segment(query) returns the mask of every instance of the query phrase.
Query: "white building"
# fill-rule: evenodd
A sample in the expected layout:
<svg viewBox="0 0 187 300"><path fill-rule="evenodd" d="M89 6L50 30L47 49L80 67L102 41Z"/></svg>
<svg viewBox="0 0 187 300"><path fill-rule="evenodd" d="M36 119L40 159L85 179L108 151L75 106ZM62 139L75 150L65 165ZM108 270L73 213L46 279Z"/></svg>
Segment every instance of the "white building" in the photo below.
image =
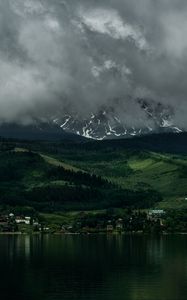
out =
<svg viewBox="0 0 187 300"><path fill-rule="evenodd" d="M21 224L30 225L31 223L31 217L16 217L16 220L15 220L17 224Z"/></svg>

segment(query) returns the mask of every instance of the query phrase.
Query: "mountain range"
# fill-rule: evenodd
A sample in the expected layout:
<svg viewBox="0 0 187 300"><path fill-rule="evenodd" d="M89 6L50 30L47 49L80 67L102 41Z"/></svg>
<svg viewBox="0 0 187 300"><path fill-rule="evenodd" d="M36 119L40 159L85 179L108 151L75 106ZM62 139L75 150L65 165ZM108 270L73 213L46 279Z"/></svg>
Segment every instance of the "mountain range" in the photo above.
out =
<svg viewBox="0 0 187 300"><path fill-rule="evenodd" d="M100 110L97 114L91 113L82 119L78 114L70 112L54 120L54 123L58 124L64 131L76 134L84 137L98 140L120 138L126 138L134 136L138 136L153 133L162 133L171 132L176 133L184 131L173 123L173 112L170 107L161 105L160 103L148 102L144 100L140 99L137 102L144 114L146 118L147 122L144 123L143 126L135 125L129 125L120 116L113 107L106 107Z"/></svg>
<svg viewBox="0 0 187 300"><path fill-rule="evenodd" d="M122 117L116 110L114 106L102 107L98 113L89 113L84 117L70 109L64 112L60 112L57 116L49 117L46 121L35 120L32 125L4 124L0 125L0 136L8 138L34 139L45 140L73 139L79 139L86 138L98 140L127 138L137 136L147 135L155 133L178 133L183 132L183 129L176 126L173 120L173 116L174 114L171 107L162 105L162 104L151 101L147 101L142 99L138 99L137 104L146 118L147 121L140 123L144 125L130 125L125 121L125 117Z"/></svg>

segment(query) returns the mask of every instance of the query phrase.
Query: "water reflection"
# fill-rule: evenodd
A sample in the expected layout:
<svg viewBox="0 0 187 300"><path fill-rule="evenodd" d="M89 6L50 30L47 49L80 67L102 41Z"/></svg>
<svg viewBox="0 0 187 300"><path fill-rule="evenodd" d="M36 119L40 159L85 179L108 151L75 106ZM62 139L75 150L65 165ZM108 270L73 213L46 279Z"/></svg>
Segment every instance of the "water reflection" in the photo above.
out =
<svg viewBox="0 0 187 300"><path fill-rule="evenodd" d="M47 235L27 236L0 236L0 287L2 299L30 299L35 300L43 298L47 300L52 299L68 299L87 300L92 299L96 300L100 299L123 300L155 300L159 299L172 300L181 300L186 299L187 291L187 236L159 236L161 237L111 235L107 236L51 236Z"/></svg>

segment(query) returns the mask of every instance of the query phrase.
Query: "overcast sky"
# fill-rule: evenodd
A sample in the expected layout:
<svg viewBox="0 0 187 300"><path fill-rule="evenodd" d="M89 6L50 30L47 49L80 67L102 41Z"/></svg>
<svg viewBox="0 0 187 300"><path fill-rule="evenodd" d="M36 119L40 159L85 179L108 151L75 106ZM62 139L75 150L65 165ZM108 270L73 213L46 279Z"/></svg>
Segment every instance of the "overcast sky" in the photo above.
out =
<svg viewBox="0 0 187 300"><path fill-rule="evenodd" d="M116 110L123 111L123 118L129 122L141 123L146 122L146 118L137 105L134 99L141 97L170 105L174 110L174 122L178 126L187 128L187 18L187 1L182 0L53 0L0 0L0 121L10 121L29 122L36 117L44 117L49 113L55 115L69 106L83 115L92 112L99 110L101 106L115 102ZM115 100L120 99L120 104Z"/></svg>

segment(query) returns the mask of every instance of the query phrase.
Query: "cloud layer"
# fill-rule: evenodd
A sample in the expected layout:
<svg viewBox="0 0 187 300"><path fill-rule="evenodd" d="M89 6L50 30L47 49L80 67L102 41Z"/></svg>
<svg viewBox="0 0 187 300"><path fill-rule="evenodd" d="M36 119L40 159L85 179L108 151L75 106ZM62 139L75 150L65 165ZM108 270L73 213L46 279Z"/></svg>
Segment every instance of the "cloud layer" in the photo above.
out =
<svg viewBox="0 0 187 300"><path fill-rule="evenodd" d="M143 0L139 1L131 0L105 0L101 1L91 0L0 0L0 122L10 122L14 121L25 123L31 122L36 118L44 118L62 113L70 107L82 115L99 110L104 105L114 105L116 110L121 113L122 117L126 122L142 125L148 121L134 100L141 97L172 106L174 113L174 124L187 129L187 99L187 3L183 0Z"/></svg>

